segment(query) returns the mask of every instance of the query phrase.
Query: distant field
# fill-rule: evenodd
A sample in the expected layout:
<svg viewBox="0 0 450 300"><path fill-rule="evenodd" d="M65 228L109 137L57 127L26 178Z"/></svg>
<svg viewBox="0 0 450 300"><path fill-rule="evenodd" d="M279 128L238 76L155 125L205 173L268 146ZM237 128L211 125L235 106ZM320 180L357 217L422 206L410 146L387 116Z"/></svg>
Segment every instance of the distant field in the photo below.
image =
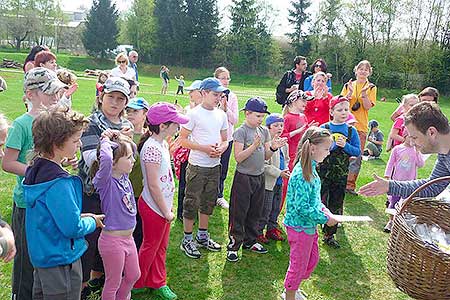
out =
<svg viewBox="0 0 450 300"><path fill-rule="evenodd" d="M372 198L346 196L345 213L351 215L370 215L375 221L369 224L345 224L339 231L337 237L343 247L338 250L330 249L320 244L321 260L311 279L304 283L303 288L312 300L378 300L409 299L395 288L386 272L386 252L388 235L382 231L387 218L384 212L385 197L381 196ZM287 242L270 242L268 254L261 256L244 252L242 260L234 265L225 261L225 251L217 253L203 253L201 260L193 260L186 257L178 250L183 231L181 222L173 222L168 254L168 283L181 299L221 299L225 300L248 299L275 300L283 290L283 282L288 263L289 248ZM24 112L22 97L23 73L0 70L0 75L8 81L9 90L0 94L0 111L12 120ZM239 106L242 107L249 96L260 95L266 99L271 112L281 112L280 106L275 103L274 98L275 80L269 81L261 78L261 85L246 84L245 77L232 74L232 89L239 96ZM141 95L152 103L159 101L173 102L176 98L183 105L187 104L187 96L175 96L176 82L171 82L169 95L162 96L158 93L161 85L157 72L142 74ZM382 131L387 134L392 123L388 117L396 106L393 99L406 91L380 89L379 95L388 97L389 103L379 103L370 113L370 118L375 118L380 122ZM90 112L95 94L95 79L79 78L79 89L73 98L74 108L86 114ZM14 183L14 177L0 170L0 213L9 222L12 208L11 194ZM216 209L212 218L210 229L212 236L224 247L227 243L228 211ZM61 55L58 59L58 63L80 72L86 68L112 68L110 63L97 61L86 58L72 57ZM359 186L370 181L372 173L383 174L388 155L383 152L382 159L363 163L363 169L358 181ZM0 264L0 299L9 299L11 264ZM235 164L232 159L228 177L226 183L225 196L228 200ZM420 171L420 176L427 176L433 165L433 156ZM188 82L211 74L212 70L198 72L199 76L186 76ZM446 113L450 113L449 99L445 98L441 102ZM5 57L25 57L21 54L0 53L0 58ZM172 75L178 71L174 66ZM340 88L333 90L338 93Z"/></svg>

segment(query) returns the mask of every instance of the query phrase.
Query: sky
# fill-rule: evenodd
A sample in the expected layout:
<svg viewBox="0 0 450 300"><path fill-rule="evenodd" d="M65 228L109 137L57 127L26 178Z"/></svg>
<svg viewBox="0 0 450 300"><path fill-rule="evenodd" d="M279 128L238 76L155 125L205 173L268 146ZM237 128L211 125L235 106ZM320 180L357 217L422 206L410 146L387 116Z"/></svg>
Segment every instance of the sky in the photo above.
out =
<svg viewBox="0 0 450 300"><path fill-rule="evenodd" d="M290 28L289 23L287 19L288 13L288 9L290 6L290 0L262 0L264 1L272 6L274 12L273 16L275 21L273 27L273 34L276 36L281 36L285 34ZM92 5L92 0L81 0L77 1L69 0L61 0L63 10L74 10L82 5L88 8ZM219 12L223 12L224 16L221 26L226 29L230 24L229 17L229 13L227 9L233 1L229 0L218 0ZM116 5L120 11L126 11L130 6L132 1L128 0L115 0ZM315 14L318 10L320 0L314 0L309 10L311 14Z"/></svg>

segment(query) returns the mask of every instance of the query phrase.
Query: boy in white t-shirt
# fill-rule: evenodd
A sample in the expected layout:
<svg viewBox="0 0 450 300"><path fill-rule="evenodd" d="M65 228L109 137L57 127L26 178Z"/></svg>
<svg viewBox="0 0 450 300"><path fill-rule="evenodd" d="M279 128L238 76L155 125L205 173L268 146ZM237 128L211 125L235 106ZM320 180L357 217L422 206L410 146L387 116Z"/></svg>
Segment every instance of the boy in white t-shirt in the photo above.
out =
<svg viewBox="0 0 450 300"><path fill-rule="evenodd" d="M209 237L208 228L208 220L213 211L217 197L220 172L220 156L227 148L227 134L228 124L226 114L217 107L222 95L226 88L222 86L219 80L215 78L206 78L201 82L200 89L202 97L202 103L188 112L189 122L181 127L180 140L182 146L191 150L186 171L186 185L183 211L184 237L180 246L187 256L193 258L200 258L201 254L196 247L203 247L211 251L221 251L221 246ZM199 227L194 243L193 234L193 227L195 218L199 213Z"/></svg>

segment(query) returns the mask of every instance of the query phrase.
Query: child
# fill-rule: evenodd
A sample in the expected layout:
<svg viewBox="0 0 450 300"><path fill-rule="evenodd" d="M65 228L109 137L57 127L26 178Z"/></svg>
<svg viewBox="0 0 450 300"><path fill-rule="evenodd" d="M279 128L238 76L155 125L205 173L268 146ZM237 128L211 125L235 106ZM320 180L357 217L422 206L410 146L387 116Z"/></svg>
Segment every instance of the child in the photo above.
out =
<svg viewBox="0 0 450 300"><path fill-rule="evenodd" d="M181 94L185 94L184 93L183 89L185 84L184 77L185 76L181 75L180 76L178 79L175 75L175 79L178 83L178 86L176 94L178 95L181 91Z"/></svg>
<svg viewBox="0 0 450 300"><path fill-rule="evenodd" d="M78 88L77 79L76 75L66 69L58 69L57 72L58 79L62 82L67 85L68 89L62 89L60 92L60 100L59 104L61 105L65 105L66 107L71 108L72 106L72 99L71 97L73 93L75 93Z"/></svg>
<svg viewBox="0 0 450 300"><path fill-rule="evenodd" d="M121 134L116 130L107 129L102 132L100 146L97 154L98 160L93 162L91 171L94 176L92 182L100 197L102 211L105 215L104 227L98 240L98 249L103 261L105 273L105 281L101 299L107 300L121 299L129 299L131 290L140 275L136 246L132 235L136 224L136 205L132 187L128 176L133 167L135 145L130 138Z"/></svg>
<svg viewBox="0 0 450 300"><path fill-rule="evenodd" d="M177 219L183 222L183 203L185 195L186 177L186 168L188 164L188 160L190 149L182 147L180 146L176 148L173 154L173 160L175 172L175 176L179 179L178 190L177 213ZM202 103L202 96L200 90L201 80L195 80L190 86L185 89L188 91L189 99L189 105L184 108L186 112L192 109L198 105Z"/></svg>
<svg viewBox="0 0 450 300"><path fill-rule="evenodd" d="M416 148L412 137L406 133L404 142L393 149L385 170L385 178L395 180L405 181L414 180L417 178L417 169L423 167L424 163L424 157ZM399 201L401 197L398 196L388 195L388 208L395 208L395 206ZM383 230L388 233L391 231L393 223L393 216L390 214L389 220Z"/></svg>
<svg viewBox="0 0 450 300"><path fill-rule="evenodd" d="M146 119L146 114L150 106L147 101L143 98L135 98L130 100L126 109L128 122L129 120L134 128L133 137L133 141L137 146L142 136L146 131L144 124ZM136 154L136 161L133 168L132 172L129 174L129 178L132 184L134 196L137 203L143 189L143 180L140 162L139 157L137 152ZM135 229L133 235L137 249L138 251L142 242L142 225L141 218L138 211L136 215L136 224Z"/></svg>
<svg viewBox="0 0 450 300"><path fill-rule="evenodd" d="M103 90L103 85L109 77L109 74L106 72L100 72L98 76L98 79L96 85L96 97L98 97Z"/></svg>
<svg viewBox="0 0 450 300"><path fill-rule="evenodd" d="M3 147L5 143L7 136L9 125L7 120L3 114L1 112L0 115L0 164L4 154L4 152Z"/></svg>
<svg viewBox="0 0 450 300"><path fill-rule="evenodd" d="M403 114L396 118L390 132L389 137L386 148L386 151L389 151L396 146L402 144L404 141L404 132L406 128L404 125L404 114L409 111L410 108L419 102L418 96L414 94L407 94L402 97Z"/></svg>
<svg viewBox="0 0 450 300"><path fill-rule="evenodd" d="M327 208L334 214L343 214L343 204L345 196L345 191L348 173L349 159L352 156L360 156L360 141L356 129L346 123L349 113L349 100L342 96L334 96L330 103L330 114L333 119L329 122L320 126L327 129L331 132L333 139L333 143L330 149L330 155L323 160L319 167L319 173L321 180L321 193L322 201ZM324 224L323 229L324 235L323 240L326 244L334 248L340 247L334 236L337 230L337 225L331 227Z"/></svg>
<svg viewBox="0 0 450 300"><path fill-rule="evenodd" d="M357 122L355 126L359 136L361 149L361 153L363 152L367 138L368 126L368 116L369 110L375 106L377 94L377 87L367 79L373 72L370 62L366 60L362 60L355 66L354 71L356 77L356 81L350 80L344 86L340 94L344 96L349 100L351 111L355 117ZM357 195L356 189L356 181L360 171L362 158L361 155L351 161L349 168L349 174L347 180L347 185L346 192L353 195Z"/></svg>
<svg viewBox="0 0 450 300"><path fill-rule="evenodd" d="M287 231L288 240L290 247L290 256L289 267L287 271L284 284L286 292L282 294L282 298L288 300L298 300L305 299L298 289L302 280L308 279L310 275L317 265L319 258L317 225L322 223L332 227L337 223L333 215L323 204L320 199L321 183L316 168L318 163L322 162L329 153L330 146L332 145L332 137L330 132L326 129L320 128L313 126L308 129L304 134L301 140L293 171L290 177L286 202L286 213L284 221Z"/></svg>
<svg viewBox="0 0 450 300"><path fill-rule="evenodd" d="M278 217L280 213L282 192L283 179L288 179L290 174L289 170L287 167L289 160L287 145L274 152L270 160L266 161L264 166L265 182L264 205L259 224L257 241L260 243L268 243L270 239L280 241L284 240L278 227ZM280 114L272 113L266 119L266 125L269 130L270 135L273 140L276 136L280 136L283 130L284 120ZM264 237L263 230L267 227L267 231Z"/></svg>
<svg viewBox="0 0 450 300"><path fill-rule="evenodd" d="M378 128L379 124L376 120L372 120L370 121L369 122L369 127L370 131L367 140L368 142L364 151L364 155L369 157L369 159L378 158L380 157L382 151L382 147L384 138L382 131Z"/></svg>
<svg viewBox="0 0 450 300"><path fill-rule="evenodd" d="M228 174L229 162L231 156L233 141L234 126L238 123L239 119L238 99L235 93L229 90L225 92L219 104L219 108L225 112L227 116L228 125L227 136L228 146L225 152L221 156L220 162L221 166L221 172L219 184L219 188L218 197L216 205L221 207L225 209L229 209L229 205L227 201L224 197L224 183ZM214 77L218 79L225 88L229 89L229 84L231 79L229 70L224 67L218 67L214 73Z"/></svg>
<svg viewBox="0 0 450 300"><path fill-rule="evenodd" d="M97 148L100 143L100 139L102 132L108 129L118 130L131 137L133 133L133 127L131 123L123 117L128 100L129 90L129 85L124 79L116 77L110 77L104 84L102 92L99 97L98 109L89 118L89 123L88 127L81 137L82 144L81 151L81 159L79 165L79 175L83 181L83 213L102 213L99 195L92 186L91 171L92 164L97 158ZM94 290L101 287L103 275L103 266L99 252L98 253L97 243L100 232L101 231L97 230L86 236L89 245L88 250L82 257L83 271L83 282L85 287L90 278L95 279L83 291L81 296L85 298Z"/></svg>
<svg viewBox="0 0 450 300"><path fill-rule="evenodd" d="M139 145L144 181L144 189L138 203L139 210L143 220L143 228L144 238L142 246L139 252L139 263L142 274L135 286L137 288L154 288L153 295L159 297L158 299L169 300L178 298L166 284L166 257L170 231L170 222L174 220L174 215L172 211L175 186L171 167L169 150L166 142L166 138L174 135L179 130L179 124L185 124L190 120L178 112L175 106L168 103L160 102L151 106L147 114L147 121L149 130L143 137Z"/></svg>
<svg viewBox="0 0 450 300"><path fill-rule="evenodd" d="M286 144L286 138L280 138L276 135L271 142L270 134L267 128L261 126L265 114L269 114L266 103L260 97L255 97L248 100L243 110L245 111L245 122L233 133L234 147L234 156L237 163L231 190L231 195L229 219L229 243L227 247L227 260L231 262L237 262L239 258L237 253L243 243L243 249L262 254L268 253L266 249L256 241L258 234L258 223L260 220L264 204L264 191L265 187L264 172L264 162L272 157L273 153Z"/></svg>
<svg viewBox="0 0 450 300"><path fill-rule="evenodd" d="M41 112L34 121L32 130L34 145L34 157L26 171L23 183L24 197L26 204L26 231L29 254L34 270L33 294L31 299L80 299L81 291L81 262L80 258L87 248L84 236L94 231L96 227L103 228L102 220L104 216L91 214L80 216L82 201L82 184L79 177L71 175L61 167L61 163L65 157L74 157L80 146L80 138L84 129L87 125L88 121L83 115L65 108Z"/></svg>
<svg viewBox="0 0 450 300"><path fill-rule="evenodd" d="M215 78L205 78L200 85L200 91L202 95L202 103L188 112L189 122L182 126L180 133L180 142L183 147L191 149L186 170L186 185L183 212L184 236L180 248L188 257L195 258L202 257L196 246L203 247L211 251L221 251L221 246L210 238L208 231L208 221L213 212L217 197L220 173L220 157L227 148L227 132L228 126L225 112L217 108L223 93L227 89ZM196 245L193 240L193 227L195 218L199 213L199 228L196 237Z"/></svg>
<svg viewBox="0 0 450 300"><path fill-rule="evenodd" d="M25 229L25 210L26 204L23 195L23 190L21 184L25 174L27 155L33 146L32 127L32 123L35 117L40 113L43 108L47 108L57 104L59 99L57 92L66 86L58 80L56 73L48 69L38 67L31 70L25 74L24 83L24 87L25 95L32 105L30 111L15 119L9 131L5 146L5 155L3 159L2 166L4 171L10 173L17 175L16 182L13 193L13 199L12 226L16 242L17 254L14 260L12 286L12 294L15 299L32 299L33 273L33 267L30 262L29 257Z"/></svg>

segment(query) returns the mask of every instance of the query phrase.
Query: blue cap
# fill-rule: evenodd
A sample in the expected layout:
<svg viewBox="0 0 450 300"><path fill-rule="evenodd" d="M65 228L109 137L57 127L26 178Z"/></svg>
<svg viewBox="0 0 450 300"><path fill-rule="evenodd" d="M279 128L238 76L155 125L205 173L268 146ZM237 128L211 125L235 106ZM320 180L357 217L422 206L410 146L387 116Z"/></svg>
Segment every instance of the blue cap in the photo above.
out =
<svg viewBox="0 0 450 300"><path fill-rule="evenodd" d="M280 122L284 122L284 119L281 114L277 113L272 113L267 117L265 121L267 127L274 123Z"/></svg>
<svg viewBox="0 0 450 300"><path fill-rule="evenodd" d="M200 80L196 80L192 82L190 86L185 88L186 91L200 90L200 88L202 81Z"/></svg>
<svg viewBox="0 0 450 300"><path fill-rule="evenodd" d="M375 120L370 120L369 122L369 126L371 129L379 126L378 122Z"/></svg>
<svg viewBox="0 0 450 300"><path fill-rule="evenodd" d="M127 106L127 108L130 108L138 110L144 109L148 110L150 106L148 102L143 98L141 97L137 97L139 98L132 98L129 102Z"/></svg>
<svg viewBox="0 0 450 300"><path fill-rule="evenodd" d="M229 90L223 86L218 79L211 77L205 79L201 82L200 89L201 90L210 90L216 92L223 92L227 90Z"/></svg>
<svg viewBox="0 0 450 300"><path fill-rule="evenodd" d="M267 112L267 105L265 101L262 98L258 97L254 97L249 99L248 99L246 103L244 108L242 110L255 112L271 114L270 113L268 110Z"/></svg>

